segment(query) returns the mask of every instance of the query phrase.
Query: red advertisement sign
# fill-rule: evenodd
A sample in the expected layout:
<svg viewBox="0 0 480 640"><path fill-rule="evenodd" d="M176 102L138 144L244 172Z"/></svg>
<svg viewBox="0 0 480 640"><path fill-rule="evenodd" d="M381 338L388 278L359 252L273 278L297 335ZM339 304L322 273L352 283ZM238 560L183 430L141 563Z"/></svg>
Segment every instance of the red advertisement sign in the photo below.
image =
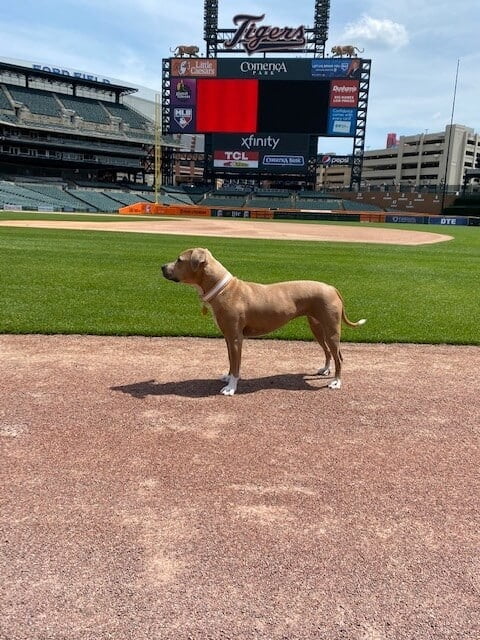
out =
<svg viewBox="0 0 480 640"><path fill-rule="evenodd" d="M358 80L340 79L331 81L330 94L330 107L349 107L354 108L358 106L359 92L359 84Z"/></svg>
<svg viewBox="0 0 480 640"><path fill-rule="evenodd" d="M258 168L259 162L259 151L214 151L214 167L246 168Z"/></svg>
<svg viewBox="0 0 480 640"><path fill-rule="evenodd" d="M171 61L171 72L172 76L187 77L217 77L217 60L215 59L190 58L186 59L182 58L173 58Z"/></svg>

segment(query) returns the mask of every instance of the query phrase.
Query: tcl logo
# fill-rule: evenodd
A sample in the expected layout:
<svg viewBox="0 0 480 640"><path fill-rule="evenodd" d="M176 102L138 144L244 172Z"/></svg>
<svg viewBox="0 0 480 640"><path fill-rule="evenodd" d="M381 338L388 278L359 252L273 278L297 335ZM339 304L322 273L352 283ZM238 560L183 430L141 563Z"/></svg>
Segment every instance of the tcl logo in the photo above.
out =
<svg viewBox="0 0 480 640"><path fill-rule="evenodd" d="M223 152L225 159L230 160L250 160L249 155L247 152L235 151L225 151Z"/></svg>

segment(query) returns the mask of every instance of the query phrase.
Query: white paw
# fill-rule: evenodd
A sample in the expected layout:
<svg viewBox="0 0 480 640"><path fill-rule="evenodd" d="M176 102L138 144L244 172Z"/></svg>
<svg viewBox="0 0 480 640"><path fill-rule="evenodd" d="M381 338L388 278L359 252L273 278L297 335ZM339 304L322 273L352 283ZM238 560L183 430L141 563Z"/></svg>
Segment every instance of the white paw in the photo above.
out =
<svg viewBox="0 0 480 640"><path fill-rule="evenodd" d="M317 374L322 376L326 376L330 375L330 367L328 366L326 366L318 370Z"/></svg>
<svg viewBox="0 0 480 640"><path fill-rule="evenodd" d="M236 389L227 385L221 389L220 394L227 396L233 396L235 393Z"/></svg>
<svg viewBox="0 0 480 640"><path fill-rule="evenodd" d="M229 382L226 386L221 389L220 393L223 395L229 396L233 396L235 394L237 387L238 382L238 378L235 377L231 375L229 375L225 377L224 381Z"/></svg>
<svg viewBox="0 0 480 640"><path fill-rule="evenodd" d="M340 389L342 385L341 380L340 380L336 378L330 383L329 382L328 388L333 389Z"/></svg>

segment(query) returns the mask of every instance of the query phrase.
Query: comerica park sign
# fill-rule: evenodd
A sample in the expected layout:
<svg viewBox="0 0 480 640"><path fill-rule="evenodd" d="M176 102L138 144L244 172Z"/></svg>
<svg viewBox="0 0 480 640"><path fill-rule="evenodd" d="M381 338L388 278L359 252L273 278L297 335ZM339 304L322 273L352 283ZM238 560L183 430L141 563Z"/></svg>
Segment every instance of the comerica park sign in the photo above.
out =
<svg viewBox="0 0 480 640"><path fill-rule="evenodd" d="M265 14L256 16L248 14L239 14L233 17L234 24L239 26L231 39L224 41L224 47L231 50L239 45L243 46L244 50L250 55L257 52L280 51L285 51L303 49L306 43L306 36L305 27L301 25L297 27L278 27L267 25L262 25L258 26L257 22L261 21L265 18Z"/></svg>

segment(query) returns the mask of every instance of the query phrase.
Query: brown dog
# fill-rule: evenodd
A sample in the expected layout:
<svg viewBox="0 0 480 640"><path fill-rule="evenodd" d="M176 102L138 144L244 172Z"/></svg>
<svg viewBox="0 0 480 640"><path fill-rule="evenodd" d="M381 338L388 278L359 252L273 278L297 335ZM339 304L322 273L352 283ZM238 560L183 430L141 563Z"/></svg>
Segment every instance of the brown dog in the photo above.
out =
<svg viewBox="0 0 480 640"><path fill-rule="evenodd" d="M335 364L335 378L328 386L333 389L341 388L341 366L340 337L342 320L351 327L360 326L367 321L350 322L346 316L342 299L335 287L316 281L292 281L266 285L242 281L232 276L223 265L214 258L208 249L194 248L183 252L176 261L161 266L164 277L175 282L189 284L197 288L204 303L210 306L217 324L224 336L227 344L230 366L229 374L222 379L228 384L221 389L223 395L233 395L236 391L240 371L242 344L244 338L264 335L282 326L298 316L307 316L312 332L325 352L325 366L318 371L318 375L329 375L331 358Z"/></svg>

